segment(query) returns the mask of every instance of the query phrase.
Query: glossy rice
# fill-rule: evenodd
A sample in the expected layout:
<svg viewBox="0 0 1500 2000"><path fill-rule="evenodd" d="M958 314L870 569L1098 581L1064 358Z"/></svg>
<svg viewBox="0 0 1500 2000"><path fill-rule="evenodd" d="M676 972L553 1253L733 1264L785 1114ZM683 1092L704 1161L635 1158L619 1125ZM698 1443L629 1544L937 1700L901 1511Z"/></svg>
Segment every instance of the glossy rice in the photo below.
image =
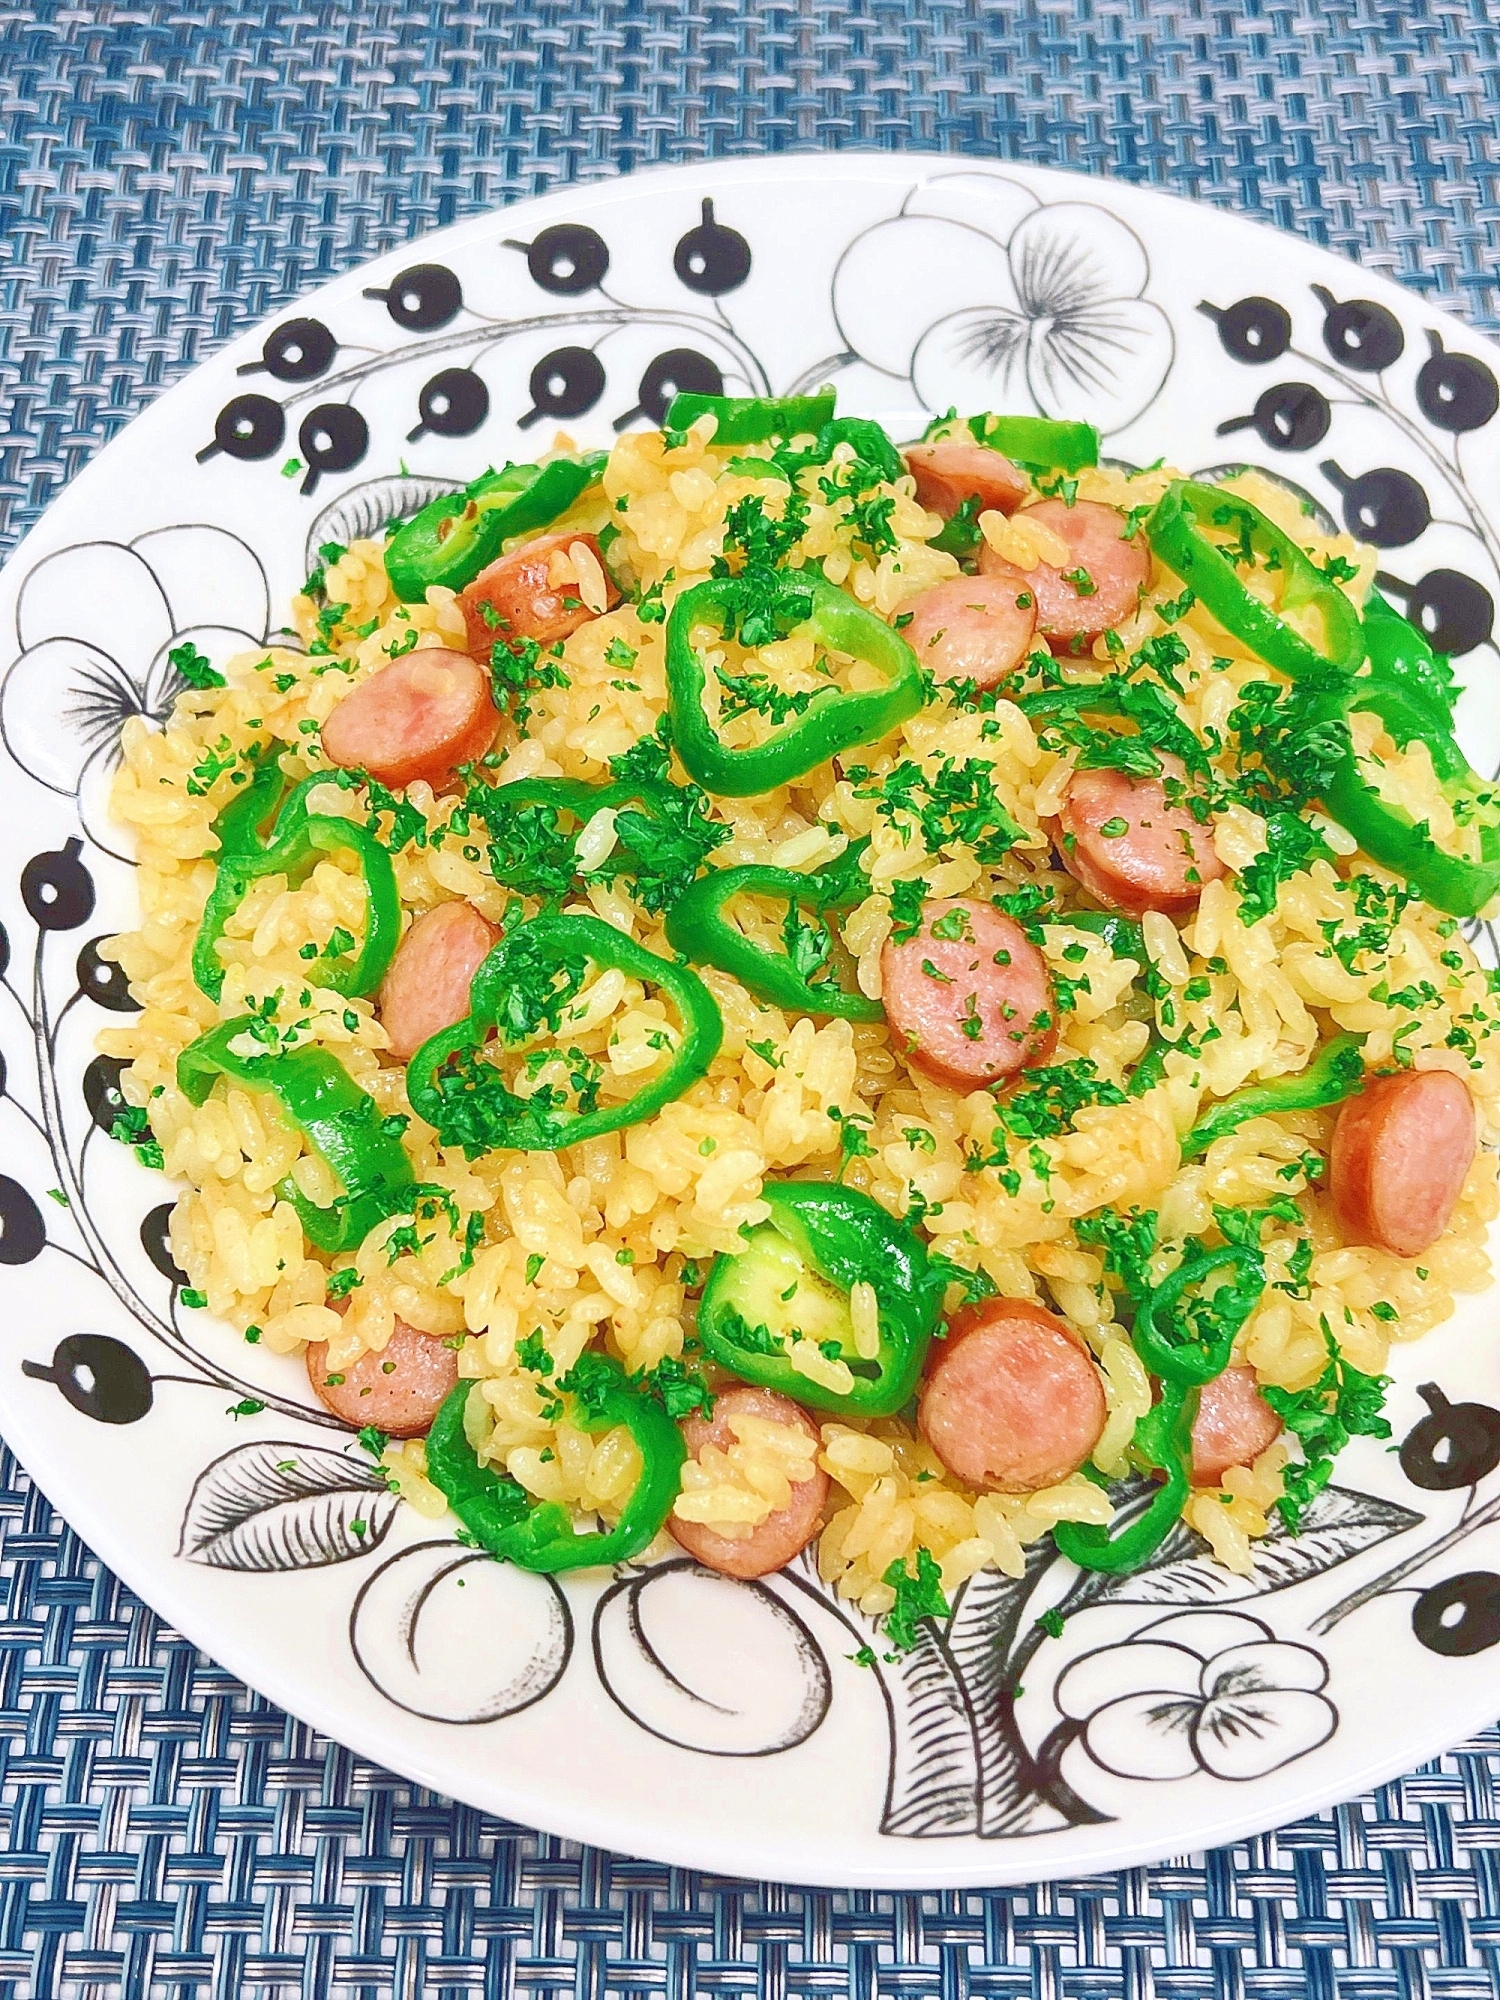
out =
<svg viewBox="0 0 1500 2000"><path fill-rule="evenodd" d="M639 1460L624 1430L594 1437L550 1418L544 1386L517 1361L517 1343L539 1330L559 1374L591 1343L639 1369L682 1351L707 1263L762 1216L766 1177L834 1173L842 1119L867 1120L872 1154L852 1161L847 1179L899 1212L919 1197L932 1244L1009 1295L1056 1303L1102 1362L1110 1413L1094 1461L1114 1473L1151 1389L1074 1222L1108 1204L1159 1208L1163 1241L1211 1226L1211 1208L1295 1195L1314 1239L1306 1287L1279 1290L1297 1231L1277 1221L1266 1232L1269 1286L1235 1349L1265 1383L1305 1387L1325 1366L1324 1322L1360 1370L1379 1371L1391 1339L1418 1336L1489 1280L1485 1227L1497 1212L1494 1153L1481 1149L1445 1237L1417 1262L1340 1244L1304 1161L1330 1139L1332 1111L1255 1119L1184 1166L1177 1141L1204 1109L1249 1081L1298 1073L1338 1030L1368 1033L1366 1060L1452 1068L1473 1092L1482 1141L1500 1137L1500 1066L1491 1040L1463 1045L1489 989L1463 938L1416 901L1399 917L1388 963L1350 972L1325 950L1325 925L1359 926L1352 895L1326 861L1286 883L1270 916L1244 925L1234 876L1209 883L1193 918L1144 920L1161 1033L1211 1035L1198 1057L1169 1056L1161 1085L1118 1106L1084 1109L1071 1133L1022 1150L1015 1185L972 1163L992 1149L993 1097L958 1095L911 1070L883 1025L786 1018L713 969L702 974L724 1013L724 1047L710 1074L650 1122L555 1155L498 1153L469 1162L414 1119L406 1136L416 1175L487 1221L470 1269L441 1219L415 1254L387 1252L395 1217L348 1257L312 1253L277 1186L288 1174L314 1202L337 1192L267 1097L224 1083L197 1109L175 1087L176 1054L205 1028L257 1005L301 1018L387 1113L410 1110L373 1003L313 987L301 948L360 925L364 890L343 856L325 857L302 887L261 879L231 922L224 993L217 1007L194 986L188 956L213 872L211 821L231 796L234 760L275 737L305 773L319 768L316 729L347 689L405 647L464 646L464 616L448 590L402 607L388 585L378 544L364 541L327 569L326 602L348 607L332 626L307 596L290 607L300 644L241 656L222 690L185 694L165 732L130 724L113 804L139 846L140 927L113 945L143 1011L99 1041L128 1064L122 1091L148 1111L178 1193L170 1248L213 1311L283 1355L326 1340L332 1365L385 1345L396 1318L456 1343L460 1373L484 1385L469 1405L471 1441L534 1493L613 1519L631 1490ZM1070 908L1080 896L1040 830L1056 814L1070 770L1005 701L990 714L934 704L856 758L878 774L900 761L980 760L1026 840L992 868L961 845L933 859L915 822L886 817L829 763L769 797L713 802L732 835L714 859L814 870L867 834L869 890L844 927L863 991L877 997L893 882L922 876L935 897L981 895L1041 879ZM819 1461L834 1481L818 1569L871 1613L889 1607L888 1565L927 1547L950 1588L985 1565L1018 1574L1026 1547L1059 1520L1107 1521L1108 1498L1082 1475L1033 1496L978 1496L959 1487L906 1422L824 1423ZM669 451L658 433L627 434L613 448L603 488L564 523L581 532L618 527L610 560L671 595L709 572L733 501L778 490L736 470L698 429ZM539 691L525 741L503 730L498 777L608 778L608 763L654 729L665 704L663 630L623 604L565 640L566 685ZM846 502L823 504L811 479L810 525L797 554L885 617L959 567L922 541L938 527L905 478L887 490L899 546L875 560L856 548ZM1085 1056L1121 1083L1151 1034L1129 963L1065 921L1045 927L1046 958L1076 984L1054 1062ZM605 1065L606 1094L633 1090L665 1009L616 970L593 975L573 1042ZM732 1533L784 1489L792 1443L748 1429L726 1465L693 1477L691 1516ZM407 919L458 896L497 923L509 897L461 836L403 848L394 859ZM1217 1559L1243 1571L1280 1489L1281 1443L1187 1509ZM1186 708L1200 728L1223 728L1241 686L1267 673L1195 607L1169 626L1189 647ZM1361 716L1388 790L1458 843L1422 749L1398 755ZM1131 510L1157 498L1171 474L1081 473L1078 494ZM573 899L663 950L662 924L598 882ZM391 1475L424 1514L443 1512L417 1439L387 1452ZM1219 821L1217 850L1233 871L1264 844L1262 823L1236 808ZM1120 628L1128 647L1168 628L1156 607L1182 595L1178 578L1157 570L1140 613ZM1305 542L1309 524L1283 489L1249 474L1237 487ZM1373 576L1373 555L1343 536L1312 539L1315 559L1343 555L1357 603ZM816 686L811 645L796 635L768 651L784 687ZM992 524L1008 562L1036 564L1025 530ZM1391 1008L1374 989L1435 988L1440 1004ZM436 830L455 804L418 784L411 795ZM327 1281L351 1262L362 1280L336 1313ZM313 810L349 813L349 795L330 785Z"/></svg>

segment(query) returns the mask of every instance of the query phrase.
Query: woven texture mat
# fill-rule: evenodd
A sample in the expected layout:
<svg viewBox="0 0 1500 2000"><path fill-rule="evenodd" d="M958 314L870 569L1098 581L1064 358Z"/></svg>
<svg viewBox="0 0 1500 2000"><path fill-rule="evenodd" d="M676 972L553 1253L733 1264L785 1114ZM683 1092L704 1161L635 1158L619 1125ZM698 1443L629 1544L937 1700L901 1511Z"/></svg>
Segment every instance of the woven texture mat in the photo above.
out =
<svg viewBox="0 0 1500 2000"><path fill-rule="evenodd" d="M1500 34L1492 0L1439 0L1403 8L1325 0L1064 0L1062 5L812 0L428 1L428 5L120 4L0 6L0 500L6 549L68 477L154 395L231 334L318 281L425 230L519 195L652 163L814 147L919 148L1067 166L1145 181L1269 219L1392 275L1482 326L1500 325ZM1257 2000L1470 2000L1500 1992L1500 1735L1491 1734L1398 1785L1270 1837L1166 1867L1021 1891L901 1897L754 1887L574 1849L412 1789L292 1721L197 1653L103 1570L0 1453L0 2000L165 1996L580 1995L995 1996L995 2000Z"/></svg>

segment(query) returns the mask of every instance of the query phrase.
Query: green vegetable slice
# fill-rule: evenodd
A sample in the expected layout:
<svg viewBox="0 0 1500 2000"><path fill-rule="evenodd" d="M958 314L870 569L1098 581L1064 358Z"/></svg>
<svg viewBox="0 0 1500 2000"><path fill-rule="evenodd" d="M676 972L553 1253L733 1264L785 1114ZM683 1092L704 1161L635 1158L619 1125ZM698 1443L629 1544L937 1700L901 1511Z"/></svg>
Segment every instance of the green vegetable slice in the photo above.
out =
<svg viewBox="0 0 1500 2000"><path fill-rule="evenodd" d="M384 562L393 587L403 602L422 602L432 584L460 591L500 554L506 541L539 533L569 509L601 477L608 453L597 452L575 457L558 457L542 465L512 465L486 474L456 494L439 496L401 526L387 545Z"/></svg>

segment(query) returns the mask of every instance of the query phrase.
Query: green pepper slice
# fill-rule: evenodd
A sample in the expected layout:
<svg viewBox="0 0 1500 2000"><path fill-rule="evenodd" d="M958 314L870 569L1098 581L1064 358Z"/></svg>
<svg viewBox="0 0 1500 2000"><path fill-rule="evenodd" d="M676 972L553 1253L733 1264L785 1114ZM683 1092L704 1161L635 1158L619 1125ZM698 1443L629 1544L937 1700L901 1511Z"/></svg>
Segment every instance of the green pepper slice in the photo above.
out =
<svg viewBox="0 0 1500 2000"><path fill-rule="evenodd" d="M775 398L737 398L678 391L665 413L664 430L683 431L704 414L711 414L718 420L713 445L738 445L819 432L834 416L835 392L827 387L812 395Z"/></svg>
<svg viewBox="0 0 1500 2000"><path fill-rule="evenodd" d="M439 496L400 527L385 548L385 565L393 588L403 602L422 602L432 584L460 591L501 553L505 541L536 534L561 516L601 476L608 454L598 452L557 458L544 465L508 465L499 472L489 472L457 494Z"/></svg>
<svg viewBox="0 0 1500 2000"><path fill-rule="evenodd" d="M1328 680L1330 671L1352 673L1364 658L1364 636L1357 611L1340 589L1315 566L1302 548L1252 503L1215 486L1193 481L1174 481L1144 524L1153 553L1189 587L1213 616L1258 657L1292 679ZM1267 569L1278 571L1283 579L1282 606L1290 611L1312 605L1320 614L1326 651L1319 651L1274 612L1246 590L1228 556L1199 530L1203 519L1218 527L1237 526L1245 558L1258 557Z"/></svg>
<svg viewBox="0 0 1500 2000"><path fill-rule="evenodd" d="M868 880L857 870L857 853L869 844L861 841L839 858L843 864L853 852L856 864L814 875L771 866L747 864L711 872L689 885L665 915L667 940L682 955L730 973L756 997L792 1013L874 1021L884 1018L883 1004L817 975L828 968L835 940L824 912L850 906L868 892ZM786 902L787 914L782 928L787 952L768 951L735 928L723 913L734 896L749 894ZM802 911L810 911L814 921L804 925Z"/></svg>
<svg viewBox="0 0 1500 2000"><path fill-rule="evenodd" d="M1027 467L1073 473L1098 465L1101 437L1096 427L1081 421L1055 420L1032 416L982 413L960 420L950 416L934 420L925 430L923 442L951 440L957 429L966 429L975 441Z"/></svg>
<svg viewBox="0 0 1500 2000"><path fill-rule="evenodd" d="M617 1363L602 1354L587 1351L557 1386L574 1397L573 1421L592 1435L624 1425L642 1455L642 1473L614 1528L579 1534L566 1507L536 1499L512 1478L479 1461L464 1428L464 1409L477 1384L461 1380L441 1404L426 1442L427 1472L463 1525L489 1553L531 1571L550 1573L626 1561L648 1547L663 1526L677 1495L686 1451L680 1430L653 1396L630 1382Z"/></svg>
<svg viewBox="0 0 1500 2000"><path fill-rule="evenodd" d="M1235 1337L1266 1289L1264 1263L1259 1251L1245 1244L1229 1244L1188 1256L1141 1301L1132 1330L1132 1342L1143 1363L1166 1384L1199 1388L1222 1373L1229 1364ZM1224 1269L1233 1273L1230 1284L1220 1286L1211 1297L1214 1312L1207 1338L1199 1338L1191 1303L1183 1304L1187 1295L1203 1287L1213 1273Z"/></svg>
<svg viewBox="0 0 1500 2000"><path fill-rule="evenodd" d="M400 902L391 856L368 828L343 818L308 813L306 800L313 787L330 781L328 773L313 773L287 789L287 779L274 758L259 764L246 788L217 816L214 825L221 851L215 881L207 899L190 956L195 983L214 1002L221 998L225 972L216 950L228 922L257 878L284 873L293 887L307 879L320 854L347 850L357 857L366 890L365 937L356 953L341 953L319 968L316 983L346 995L368 996L378 988L400 939ZM272 821L269 837L262 831Z"/></svg>
<svg viewBox="0 0 1500 2000"><path fill-rule="evenodd" d="M837 1183L772 1182L761 1191L771 1210L769 1220L748 1231L745 1250L717 1257L702 1296L698 1336L714 1361L746 1381L780 1391L803 1404L843 1416L891 1416L913 1395L941 1309L945 1281L932 1266L920 1237L871 1198ZM819 1344L834 1342L855 1380L848 1392L833 1391L798 1371L787 1350L798 1334ZM875 1286L879 1304L879 1350L870 1361L856 1357L848 1301L853 1284L862 1280Z"/></svg>
<svg viewBox="0 0 1500 2000"><path fill-rule="evenodd" d="M1393 608L1379 592L1373 590L1367 600L1363 620L1364 642L1372 679L1401 687L1415 704L1423 706L1434 729L1445 736L1453 734L1453 713L1458 691L1448 659L1435 653L1422 632Z"/></svg>
<svg viewBox="0 0 1500 2000"><path fill-rule="evenodd" d="M672 608L667 627L667 672L672 738L685 769L705 790L723 796L756 796L783 785L854 745L876 741L923 706L924 692L918 660L901 635L812 568L792 571L757 571L705 581L681 593ZM817 692L799 719L776 729L765 742L753 747L732 748L724 744L704 709L706 673L691 636L700 623L734 630L745 615L792 629L807 628L818 643L878 668L888 678L885 688L848 694L833 688Z"/></svg>
<svg viewBox="0 0 1500 2000"><path fill-rule="evenodd" d="M1375 712L1402 749L1415 740L1426 744L1442 794L1457 808L1466 805L1479 824L1480 859L1475 862L1447 852L1433 838L1426 822L1414 822L1404 809L1385 800L1363 774L1351 740L1345 735L1343 751L1322 794L1326 810L1376 862L1402 876L1419 896L1450 915L1467 919L1481 914L1500 892L1500 795L1470 766L1452 733L1435 726L1429 702L1407 684L1373 678L1361 678L1344 689L1331 690L1316 704L1319 720L1342 718L1355 709Z"/></svg>
<svg viewBox="0 0 1500 2000"><path fill-rule="evenodd" d="M400 1138L386 1128L377 1105L330 1052L317 1046L260 1055L243 1055L229 1045L257 1025L248 1015L217 1026L184 1048L177 1059L177 1084L193 1104L202 1104L220 1075L271 1095L341 1182L344 1192L328 1209L311 1204L291 1180L282 1182L277 1193L294 1204L310 1241L327 1252L354 1249L374 1225L390 1215L410 1211L419 1190Z"/></svg>
<svg viewBox="0 0 1500 2000"><path fill-rule="evenodd" d="M1139 1461L1167 1475L1142 1512L1126 1529L1116 1529L1085 1522L1058 1522L1053 1531L1055 1544L1063 1555L1082 1568L1117 1575L1131 1574L1148 1564L1179 1519L1190 1493L1191 1433L1200 1391L1182 1383L1166 1383L1161 1400L1137 1421L1130 1446Z"/></svg>
<svg viewBox="0 0 1500 2000"><path fill-rule="evenodd" d="M594 915L543 913L517 925L494 945L476 972L470 990L470 1015L421 1046L407 1067L408 1097L416 1113L436 1129L443 1145L460 1144L470 1159L490 1150L554 1151L641 1122L681 1095L708 1070L722 1043L722 1019L713 996L692 971L660 956ZM557 1032L590 964L603 969L613 967L667 992L683 1022L683 1037L665 1070L622 1104L562 1111L550 1086L527 1097L514 1092L476 1053L491 1030L513 1044L532 1038L543 1025Z"/></svg>
<svg viewBox="0 0 1500 2000"><path fill-rule="evenodd" d="M1140 922L1113 912L1088 910L1072 910L1047 920L1080 929L1100 937L1114 956L1129 958L1145 966L1148 962L1145 949L1143 928Z"/></svg>
<svg viewBox="0 0 1500 2000"><path fill-rule="evenodd" d="M1204 1153L1214 1142L1255 1117L1323 1107L1349 1097L1360 1088L1365 1074L1362 1056L1363 1036L1345 1033L1328 1043L1304 1072L1299 1075L1247 1087L1222 1100L1182 1138L1181 1149L1184 1161Z"/></svg>

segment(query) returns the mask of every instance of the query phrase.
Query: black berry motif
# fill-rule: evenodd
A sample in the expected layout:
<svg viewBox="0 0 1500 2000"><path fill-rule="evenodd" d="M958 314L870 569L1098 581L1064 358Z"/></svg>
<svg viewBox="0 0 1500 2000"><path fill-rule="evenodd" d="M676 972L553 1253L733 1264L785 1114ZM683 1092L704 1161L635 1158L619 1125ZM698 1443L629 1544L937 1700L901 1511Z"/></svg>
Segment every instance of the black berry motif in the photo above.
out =
<svg viewBox="0 0 1500 2000"><path fill-rule="evenodd" d="M706 198L702 203L701 222L684 234L675 247L673 261L675 273L682 283L697 294L714 297L730 292L744 283L750 273L752 257L749 244L740 233L714 220L714 203Z"/></svg>
<svg viewBox="0 0 1500 2000"><path fill-rule="evenodd" d="M450 437L469 436L483 424L489 412L490 402L488 387L480 376L468 369L454 368L441 371L424 385L418 398L419 424L406 435L413 442L427 432Z"/></svg>
<svg viewBox="0 0 1500 2000"><path fill-rule="evenodd" d="M195 454L199 463L222 451L236 460L249 461L264 459L279 450L285 435L285 415L280 405L270 398L255 392L233 397L216 417L213 441Z"/></svg>
<svg viewBox="0 0 1500 2000"><path fill-rule="evenodd" d="M21 891L26 910L42 930L57 931L75 929L86 922L95 908L95 887L87 867L78 859L82 844L79 837L70 837L62 848L37 855L26 863L21 876Z"/></svg>
<svg viewBox="0 0 1500 2000"><path fill-rule="evenodd" d="M350 404L324 404L316 407L303 421L298 434L299 449L309 468L300 489L303 494L312 493L322 473L347 471L363 458L368 447L369 433L365 418Z"/></svg>
<svg viewBox="0 0 1500 2000"><path fill-rule="evenodd" d="M1265 297L1254 296L1243 299L1221 310L1204 300L1197 308L1215 322L1221 345L1234 360L1247 363L1262 363L1277 359L1286 352L1291 340L1292 324L1290 316L1281 305Z"/></svg>
<svg viewBox="0 0 1500 2000"><path fill-rule="evenodd" d="M1320 443L1329 429L1331 414L1327 400L1317 388L1307 383L1293 382L1275 385L1259 397L1251 414L1225 421L1216 428L1218 436L1253 427L1264 444L1279 451L1303 451Z"/></svg>
<svg viewBox="0 0 1500 2000"><path fill-rule="evenodd" d="M153 1265L175 1287L186 1285L188 1281L187 1275L176 1262L171 1253L169 1241L169 1227L173 1204L163 1203L151 1210L141 1223L139 1233L142 1246Z"/></svg>
<svg viewBox="0 0 1500 2000"><path fill-rule="evenodd" d="M338 343L331 331L319 320L300 317L285 323L266 337L260 361L242 365L236 372L242 375L264 371L281 381L296 383L314 379L326 371L337 353Z"/></svg>
<svg viewBox="0 0 1500 2000"><path fill-rule="evenodd" d="M0 1264L17 1266L31 1263L40 1255L46 1244L46 1231L42 1215L36 1203L21 1184L8 1176L0 1175Z"/></svg>
<svg viewBox="0 0 1500 2000"><path fill-rule="evenodd" d="M11 954L11 947L8 932L3 924L0 924L0 978L8 970Z"/></svg>
<svg viewBox="0 0 1500 2000"><path fill-rule="evenodd" d="M528 384L532 407L519 421L519 428L526 429L544 416L555 418L577 418L593 408L603 393L606 381L605 368L591 349L570 345L549 353L531 371Z"/></svg>
<svg viewBox="0 0 1500 2000"><path fill-rule="evenodd" d="M1393 364L1404 351L1404 335L1398 319L1384 306L1369 300L1337 301L1325 287L1316 284L1311 288L1326 309L1322 333L1325 347L1333 359L1358 372L1377 372Z"/></svg>
<svg viewBox="0 0 1500 2000"><path fill-rule="evenodd" d="M599 285L607 272L610 260L608 246L594 229L578 224L557 224L544 229L530 245L508 238L505 246L525 252L530 276L540 288L555 295L576 296Z"/></svg>
<svg viewBox="0 0 1500 2000"><path fill-rule="evenodd" d="M120 1088L120 1079L126 1065L122 1059L98 1054L93 1058L85 1070L82 1082L82 1094L92 1122L104 1133L110 1134L117 1118L130 1108Z"/></svg>
<svg viewBox="0 0 1500 2000"><path fill-rule="evenodd" d="M153 1407L152 1376L138 1356L119 1340L101 1334L70 1335L57 1344L50 1366L26 1360L22 1364L22 1372L32 1379L54 1382L72 1408L98 1422L119 1425L137 1422Z"/></svg>
<svg viewBox="0 0 1500 2000"><path fill-rule="evenodd" d="M119 1013L132 1013L140 1011L140 1004L130 994L127 977L121 965L100 956L99 946L109 939L101 937L89 940L80 951L76 967L79 990L107 1010Z"/></svg>
<svg viewBox="0 0 1500 2000"><path fill-rule="evenodd" d="M1341 493L1344 521L1351 534L1380 548L1403 546L1419 537L1432 522L1431 508L1424 490L1414 477L1396 468L1379 468L1352 478L1333 460L1322 461L1319 469Z"/></svg>
<svg viewBox="0 0 1500 2000"><path fill-rule="evenodd" d="M1475 580L1450 569L1435 569L1424 576L1410 588L1381 574L1381 586L1405 593L1405 615L1422 631L1435 651L1452 656L1463 655L1492 638L1495 604L1488 590Z"/></svg>
<svg viewBox="0 0 1500 2000"><path fill-rule="evenodd" d="M1413 1609L1412 1629L1419 1642L1430 1651L1450 1657L1470 1656L1494 1646L1500 1639L1500 1575L1482 1571L1467 1572L1431 1586L1420 1595Z"/></svg>
<svg viewBox="0 0 1500 2000"><path fill-rule="evenodd" d="M681 392L716 395L722 393L724 385L721 370L707 357L691 349L675 349L653 358L643 373L638 386L638 404L614 421L614 430L622 431L639 416L644 416L651 426L660 426L664 421L666 410L675 395Z"/></svg>
<svg viewBox="0 0 1500 2000"><path fill-rule="evenodd" d="M1451 1404L1435 1382L1421 1385L1417 1392L1429 1406L1430 1414L1417 1422L1400 1446L1400 1465L1411 1483L1428 1490L1441 1491L1474 1485L1500 1464L1500 1411L1480 1403Z"/></svg>
<svg viewBox="0 0 1500 2000"><path fill-rule="evenodd" d="M364 297L385 301L390 318L407 330L431 331L441 327L454 318L462 306L462 290L456 274L443 265L423 264L406 269L394 279L388 289L366 288Z"/></svg>
<svg viewBox="0 0 1500 2000"><path fill-rule="evenodd" d="M1427 333L1431 354L1417 376L1416 398L1423 415L1438 428L1457 434L1476 429L1488 423L1500 405L1500 388L1490 367L1472 356L1447 353L1437 332Z"/></svg>

